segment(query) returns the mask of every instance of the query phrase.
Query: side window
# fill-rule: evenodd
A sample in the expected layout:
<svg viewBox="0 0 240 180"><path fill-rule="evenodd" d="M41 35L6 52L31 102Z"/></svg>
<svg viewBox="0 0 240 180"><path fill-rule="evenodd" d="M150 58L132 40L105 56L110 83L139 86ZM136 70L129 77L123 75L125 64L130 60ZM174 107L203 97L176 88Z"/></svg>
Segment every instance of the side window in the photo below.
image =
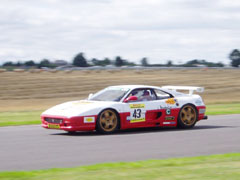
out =
<svg viewBox="0 0 240 180"><path fill-rule="evenodd" d="M158 100L159 98L159 100L162 99L167 99L172 97L172 95L160 90L156 89L154 90L155 92Z"/></svg>
<svg viewBox="0 0 240 180"><path fill-rule="evenodd" d="M135 101L147 101L156 100L157 98L154 92L152 91L154 90L148 89L136 89L132 91L128 97L133 96L137 97L137 100Z"/></svg>

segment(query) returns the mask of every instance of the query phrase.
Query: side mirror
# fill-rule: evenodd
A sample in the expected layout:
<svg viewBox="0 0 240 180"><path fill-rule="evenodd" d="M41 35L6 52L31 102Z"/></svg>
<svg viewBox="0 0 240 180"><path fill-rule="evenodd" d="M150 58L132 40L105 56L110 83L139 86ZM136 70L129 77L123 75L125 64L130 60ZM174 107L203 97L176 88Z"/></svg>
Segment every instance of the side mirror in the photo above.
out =
<svg viewBox="0 0 240 180"><path fill-rule="evenodd" d="M95 94L91 93L90 93L88 97L88 100Z"/></svg>
<svg viewBox="0 0 240 180"><path fill-rule="evenodd" d="M137 96L131 96L127 98L123 101L126 103L130 101L137 101L138 100Z"/></svg>

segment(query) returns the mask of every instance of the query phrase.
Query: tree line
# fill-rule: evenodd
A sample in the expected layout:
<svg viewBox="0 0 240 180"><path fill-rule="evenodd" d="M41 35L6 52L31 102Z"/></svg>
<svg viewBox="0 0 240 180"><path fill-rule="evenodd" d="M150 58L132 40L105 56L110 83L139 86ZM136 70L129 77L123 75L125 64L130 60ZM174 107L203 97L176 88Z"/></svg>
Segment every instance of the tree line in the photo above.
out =
<svg viewBox="0 0 240 180"><path fill-rule="evenodd" d="M82 53L79 53L75 56L70 64L67 65L71 65L79 67L101 66L104 66L113 65L117 67L128 66L136 66L137 64L126 59L124 59L120 56L117 56L115 59L105 58L101 60L96 58L92 58L91 60L86 59L84 55L84 53L80 52ZM204 60L201 60L197 59L191 60L183 64L178 65L174 64L170 59L167 63L159 64L150 64L148 60L149 59L145 57L141 59L140 60L140 65L146 67L173 67L171 66L178 67L197 67L201 66L208 67L222 67L225 65L221 62L215 63ZM60 65L55 63L47 59L44 59L37 63L33 60L29 60L24 62L19 61L16 63L9 61L3 64L2 67L25 67L44 68L42 67L53 68L54 68ZM234 49L229 55L229 58L233 67L238 67L240 64L240 52L238 49ZM65 60L66 64L68 63Z"/></svg>

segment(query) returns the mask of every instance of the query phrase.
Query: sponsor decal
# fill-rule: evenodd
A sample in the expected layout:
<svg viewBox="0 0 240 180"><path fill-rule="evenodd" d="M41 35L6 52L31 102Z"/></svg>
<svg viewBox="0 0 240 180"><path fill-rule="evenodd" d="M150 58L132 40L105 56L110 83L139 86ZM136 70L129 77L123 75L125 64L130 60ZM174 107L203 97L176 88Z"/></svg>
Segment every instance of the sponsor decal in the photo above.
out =
<svg viewBox="0 0 240 180"><path fill-rule="evenodd" d="M165 103L168 104L174 105L176 103L176 99L172 98L170 98L166 100Z"/></svg>
<svg viewBox="0 0 240 180"><path fill-rule="evenodd" d="M163 124L176 124L176 122L163 122Z"/></svg>
<svg viewBox="0 0 240 180"><path fill-rule="evenodd" d="M145 108L145 104L129 104L130 108Z"/></svg>
<svg viewBox="0 0 240 180"><path fill-rule="evenodd" d="M169 115L171 114L171 109L169 108L166 109L166 114Z"/></svg>
<svg viewBox="0 0 240 180"><path fill-rule="evenodd" d="M84 117L84 123L94 123L95 121L95 117Z"/></svg>
<svg viewBox="0 0 240 180"><path fill-rule="evenodd" d="M160 109L170 109L174 107L168 105L164 106L160 105Z"/></svg>
<svg viewBox="0 0 240 180"><path fill-rule="evenodd" d="M166 115L165 120L175 120L175 117L173 116L167 116Z"/></svg>
<svg viewBox="0 0 240 180"><path fill-rule="evenodd" d="M199 114L204 114L206 110L204 109L199 109Z"/></svg>
<svg viewBox="0 0 240 180"><path fill-rule="evenodd" d="M196 105L202 105L204 103L202 101L198 99L198 100L195 101Z"/></svg>
<svg viewBox="0 0 240 180"><path fill-rule="evenodd" d="M145 121L145 118L141 118L139 119L134 119L130 120L130 123L143 122Z"/></svg>
<svg viewBox="0 0 240 180"><path fill-rule="evenodd" d="M161 104L159 108L162 109L172 109L173 107L169 105L164 105L163 107Z"/></svg>

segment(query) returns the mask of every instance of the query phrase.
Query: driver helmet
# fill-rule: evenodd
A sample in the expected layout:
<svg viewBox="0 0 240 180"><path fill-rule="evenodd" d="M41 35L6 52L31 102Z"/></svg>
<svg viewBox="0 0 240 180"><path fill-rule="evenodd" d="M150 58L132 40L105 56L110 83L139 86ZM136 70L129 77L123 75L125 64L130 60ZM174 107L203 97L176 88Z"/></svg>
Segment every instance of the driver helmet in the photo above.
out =
<svg viewBox="0 0 240 180"><path fill-rule="evenodd" d="M145 90L144 89L143 96L149 96L150 95L149 91Z"/></svg>

